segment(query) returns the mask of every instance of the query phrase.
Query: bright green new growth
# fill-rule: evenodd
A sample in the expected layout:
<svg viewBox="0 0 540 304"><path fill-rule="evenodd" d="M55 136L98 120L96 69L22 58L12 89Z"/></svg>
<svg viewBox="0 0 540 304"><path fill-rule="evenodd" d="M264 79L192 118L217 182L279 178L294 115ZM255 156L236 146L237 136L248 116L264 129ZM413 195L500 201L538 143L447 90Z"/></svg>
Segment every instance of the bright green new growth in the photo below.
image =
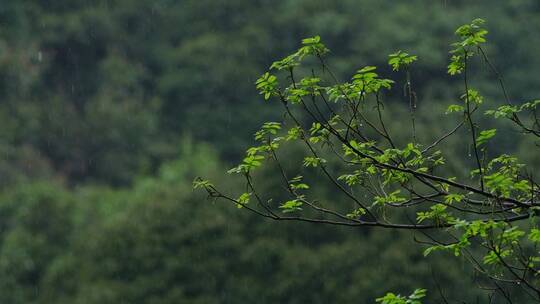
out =
<svg viewBox="0 0 540 304"><path fill-rule="evenodd" d="M245 177L247 192L236 198L223 193L206 180L195 180L195 187L206 189L211 197L224 199L259 215L275 220L292 220L353 227L368 226L421 231L425 238L422 242L429 245L424 251L425 256L438 251L447 251L469 261L494 292L504 293L508 285L527 293L536 301L540 301L540 255L537 247L540 240L536 219L540 204L537 200L540 189L532 175L516 157L505 154L493 157L489 152L490 141L496 139L497 129L480 130L476 116L487 103L480 92L472 88L468 77L468 63L476 57L484 61L496 73L482 45L486 43L484 21L477 18L469 24L459 27L456 32L459 40L452 45L448 74L463 78L460 104L451 104L445 113L461 113L455 127L431 142L418 142L414 130L414 112L416 105L413 99L410 79L412 64L419 58L402 51L391 54L388 63L395 72L406 70L408 95L410 99L413 134L412 140L393 137L386 123L384 98L395 82L380 76L375 66L366 66L357 70L347 82L339 82L324 57L329 51L318 36L302 40L302 45L298 51L272 64L269 71L256 81L256 87L265 100L276 100L283 108L285 118L283 122L267 122L255 134L258 145L248 149L243 162L228 172ZM507 118L524 133L540 137L540 125L536 116L538 100L518 106L511 103L501 82L506 104L493 110L484 110L486 118ZM474 163L467 176L450 176L442 145L450 137L460 134L464 133ZM286 199L273 199L274 193L257 193L255 172L264 165L276 167L283 180ZM322 202L317 200L303 176L312 171L318 171L317 179L323 179L336 189L336 202ZM297 166L285 165L280 158L280 151L293 146L303 146L306 154ZM384 304L419 303L426 290L418 289L409 298L390 293L376 301ZM306 62L315 63L316 67L304 66ZM530 118L520 117L529 112Z"/></svg>
<svg viewBox="0 0 540 304"><path fill-rule="evenodd" d="M394 293L389 293L384 296L384 297L376 299L377 304L378 303L385 304L421 304L423 303L419 300L425 297L426 293L427 290L423 289L416 289L413 293L407 297L399 295L395 295Z"/></svg>
<svg viewBox="0 0 540 304"><path fill-rule="evenodd" d="M417 56L411 55L407 53L400 50L395 53L389 55L389 59L390 58L388 62L390 66L392 66L393 70L399 72L400 68L407 67L415 61L417 60Z"/></svg>

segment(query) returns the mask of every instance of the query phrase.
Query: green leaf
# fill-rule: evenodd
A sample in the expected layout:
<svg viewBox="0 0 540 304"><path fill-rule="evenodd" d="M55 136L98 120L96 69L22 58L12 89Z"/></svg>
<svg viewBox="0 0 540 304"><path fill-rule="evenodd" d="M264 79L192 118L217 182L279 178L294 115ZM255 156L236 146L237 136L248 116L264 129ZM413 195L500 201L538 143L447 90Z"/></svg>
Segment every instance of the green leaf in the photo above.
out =
<svg viewBox="0 0 540 304"><path fill-rule="evenodd" d="M326 163L326 160L316 157L305 157L303 163L304 166L307 167L317 167L318 165Z"/></svg>
<svg viewBox="0 0 540 304"><path fill-rule="evenodd" d="M479 92L473 89L469 89L466 94L461 95L461 99L466 103L469 102L469 103L473 103L478 105L482 103L483 102L483 98L479 93Z"/></svg>
<svg viewBox="0 0 540 304"><path fill-rule="evenodd" d="M389 55L390 60L389 58L388 64L392 67L394 71L399 71L400 68L407 67L413 62L417 60L417 56L411 55L407 53L400 50L396 51L398 52Z"/></svg>
<svg viewBox="0 0 540 304"><path fill-rule="evenodd" d="M282 211L282 212L287 213L297 211L299 211L303 209L301 207L303 204L300 200L296 199L292 200L287 201L278 207L283 210Z"/></svg>
<svg viewBox="0 0 540 304"><path fill-rule="evenodd" d="M193 182L193 188L196 189L204 188L205 189L212 187L213 187L213 185L210 181L202 179L198 177Z"/></svg>
<svg viewBox="0 0 540 304"><path fill-rule="evenodd" d="M481 131L477 138L476 143L476 145L477 147L483 144L496 135L496 129L488 129L490 130L485 130Z"/></svg>
<svg viewBox="0 0 540 304"><path fill-rule="evenodd" d="M278 96L278 89L277 91L278 86L277 77L266 72L266 73L261 76L255 83L256 85L256 89L258 89L259 93L259 94L263 95L265 100L267 100L272 96Z"/></svg>
<svg viewBox="0 0 540 304"><path fill-rule="evenodd" d="M532 228L528 236L528 239L535 243L540 243L540 229L534 228Z"/></svg>
<svg viewBox="0 0 540 304"><path fill-rule="evenodd" d="M377 303L386 304L422 304L420 300L426 296L427 289L416 289L413 293L407 297L395 294L390 292L385 295L385 296L381 298L377 298L376 301Z"/></svg>
<svg viewBox="0 0 540 304"><path fill-rule="evenodd" d="M452 104L453 105L449 105L445 113L446 114L454 113L455 112L462 112L464 111L464 107L460 105Z"/></svg>
<svg viewBox="0 0 540 304"><path fill-rule="evenodd" d="M451 193L445 196L445 203L450 204L454 203L455 202L461 202L464 197L464 195L453 193Z"/></svg>
<svg viewBox="0 0 540 304"><path fill-rule="evenodd" d="M289 187L293 190L305 190L309 189L309 185L306 184L301 182L303 177L300 175L299 175L288 181L289 185Z"/></svg>
<svg viewBox="0 0 540 304"><path fill-rule="evenodd" d="M241 194L239 198L237 200L237 208L242 208L244 204L245 205L249 203L252 193L246 193L248 192Z"/></svg>

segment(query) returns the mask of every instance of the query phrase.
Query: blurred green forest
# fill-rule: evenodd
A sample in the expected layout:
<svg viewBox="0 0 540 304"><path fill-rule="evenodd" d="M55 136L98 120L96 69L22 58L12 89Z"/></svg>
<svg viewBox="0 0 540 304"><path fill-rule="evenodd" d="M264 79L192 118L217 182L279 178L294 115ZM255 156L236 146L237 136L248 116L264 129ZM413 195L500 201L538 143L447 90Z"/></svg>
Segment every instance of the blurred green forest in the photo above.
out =
<svg viewBox="0 0 540 304"><path fill-rule="evenodd" d="M427 303L440 303L437 284L449 299L485 303L485 293L476 286L467 263L440 254L424 258L411 233L369 229L349 229L267 221L218 202L207 201L204 195L192 191L191 183L196 176L207 176L227 190L239 189L243 185L225 173L252 141L252 134L263 120L280 120L279 108L263 102L252 84L273 61L296 49L301 38L319 34L332 51L330 63L342 79L363 65L375 65L390 76L387 55L401 48L419 56L411 75L418 100L418 136L432 138L452 125L432 113L440 111L459 97L460 81L447 77L448 51L456 27L477 17L487 20L490 55L505 78L511 99L520 102L540 97L540 4L537 0L477 1L453 0L350 0L328 1L304 0L181 0L4 0L0 5L0 303L369 303L389 290L406 293L419 286L430 290ZM499 134L498 152L515 153L540 169L540 158L514 133ZM398 88L390 97L393 128L409 136L408 102ZM502 103L496 77L483 70L481 61L472 81L491 104ZM269 193L278 181L272 172L262 172ZM449 142L455 153L467 153L466 143ZM319 190L323 199L335 195L321 183ZM291 151L290 159L299 158L299 151Z"/></svg>

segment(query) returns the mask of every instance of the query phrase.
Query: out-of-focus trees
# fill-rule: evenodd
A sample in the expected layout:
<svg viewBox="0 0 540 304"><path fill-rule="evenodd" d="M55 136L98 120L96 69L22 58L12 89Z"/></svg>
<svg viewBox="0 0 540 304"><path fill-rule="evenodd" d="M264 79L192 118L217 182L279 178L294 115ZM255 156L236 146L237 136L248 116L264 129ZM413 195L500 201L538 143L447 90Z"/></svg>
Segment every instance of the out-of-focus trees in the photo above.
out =
<svg viewBox="0 0 540 304"><path fill-rule="evenodd" d="M404 233L364 231L360 233L348 230L299 224L276 226L271 222L263 223L216 201L211 209L198 192L192 192L190 182L195 175L219 176L222 169L215 155L206 147L183 142L185 149L179 160L163 164L156 178L145 178L138 181L130 189L117 190L106 187L83 187L74 192L54 183L37 183L6 191L0 198L2 222L0 238L0 301L12 303L177 303L235 303L239 301L265 303L323 303L334 302L347 303L368 302L390 289L406 293L415 287L419 281L404 279L414 275L426 287L435 288L434 280L445 285L445 291L472 299L479 293L467 287L471 278L456 279L458 268L435 276L443 269L451 269L443 256L426 261L414 246L408 246L412 236ZM225 187L238 190L239 184L231 179ZM268 174L269 183L274 178Z"/></svg>
<svg viewBox="0 0 540 304"><path fill-rule="evenodd" d="M0 32L0 91L2 98L0 113L7 128L0 133L2 141L16 149L25 146L35 150L73 183L90 180L117 185L128 185L136 175L152 174L162 161L172 158L181 135L188 133L198 140L212 142L227 161L238 159L237 146L247 145L245 139L258 120L278 117L271 109L262 108L253 103L257 95L251 84L274 58L281 56L294 46L299 37L320 34L334 51L332 65L339 76L351 73L351 63L381 65L385 60L384 50L411 49L422 58L415 81L419 102L433 103L454 98L447 93L457 84L445 77L443 68L446 58L446 43L455 24L477 17L493 20L490 51L509 83L511 98L533 98L537 92L534 77L520 78L522 74L533 75L538 64L534 46L540 44L535 34L540 28L537 3L531 0L509 1L493 6L490 1L465 2L455 1L415 1L404 3L389 1L315 1L292 0L276 2L266 1L132 1L103 1L38 1L10 2L1 8L2 28ZM488 97L500 98L487 75L479 75L481 87Z"/></svg>

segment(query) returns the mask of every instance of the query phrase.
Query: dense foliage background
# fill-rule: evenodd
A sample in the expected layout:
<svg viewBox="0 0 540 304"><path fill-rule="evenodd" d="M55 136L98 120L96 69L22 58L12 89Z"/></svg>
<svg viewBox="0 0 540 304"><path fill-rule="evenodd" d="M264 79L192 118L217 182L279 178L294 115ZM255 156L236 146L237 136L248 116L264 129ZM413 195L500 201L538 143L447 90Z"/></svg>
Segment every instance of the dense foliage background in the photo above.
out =
<svg viewBox="0 0 540 304"><path fill-rule="evenodd" d="M385 72L388 53L402 48L420 57L412 73L419 106L418 134L429 138L449 125L433 114L459 97L458 82L446 75L449 46L455 27L476 17L487 19L490 32L488 51L507 81L511 98L519 102L539 97L540 3L535 0L483 1L299 0L160 1L120 0L39 0L7 1L0 4L0 259L0 303L368 303L388 290L407 293L417 286L430 289L429 303L438 298L438 285L449 299L485 300L484 292L476 287L466 265L441 254L422 258L422 249L414 244L412 233L366 229L356 230L268 222L221 204L209 202L199 193L192 193L191 182L195 176L204 175L230 190L242 186L223 172L238 159L261 121L278 118L278 108L262 102L252 84L272 61L296 49L301 38L318 34L333 51L331 65L343 78L362 65L379 65ZM518 153L531 164L540 165L540 159L513 133L499 135L497 150ZM392 97L393 127L408 135L407 102L398 88ZM480 71L473 81L492 104L502 102L494 76ZM278 179L270 172L264 172L269 192ZM467 153L465 144L453 142L456 153ZM321 197L332 197L330 190L321 188Z"/></svg>

